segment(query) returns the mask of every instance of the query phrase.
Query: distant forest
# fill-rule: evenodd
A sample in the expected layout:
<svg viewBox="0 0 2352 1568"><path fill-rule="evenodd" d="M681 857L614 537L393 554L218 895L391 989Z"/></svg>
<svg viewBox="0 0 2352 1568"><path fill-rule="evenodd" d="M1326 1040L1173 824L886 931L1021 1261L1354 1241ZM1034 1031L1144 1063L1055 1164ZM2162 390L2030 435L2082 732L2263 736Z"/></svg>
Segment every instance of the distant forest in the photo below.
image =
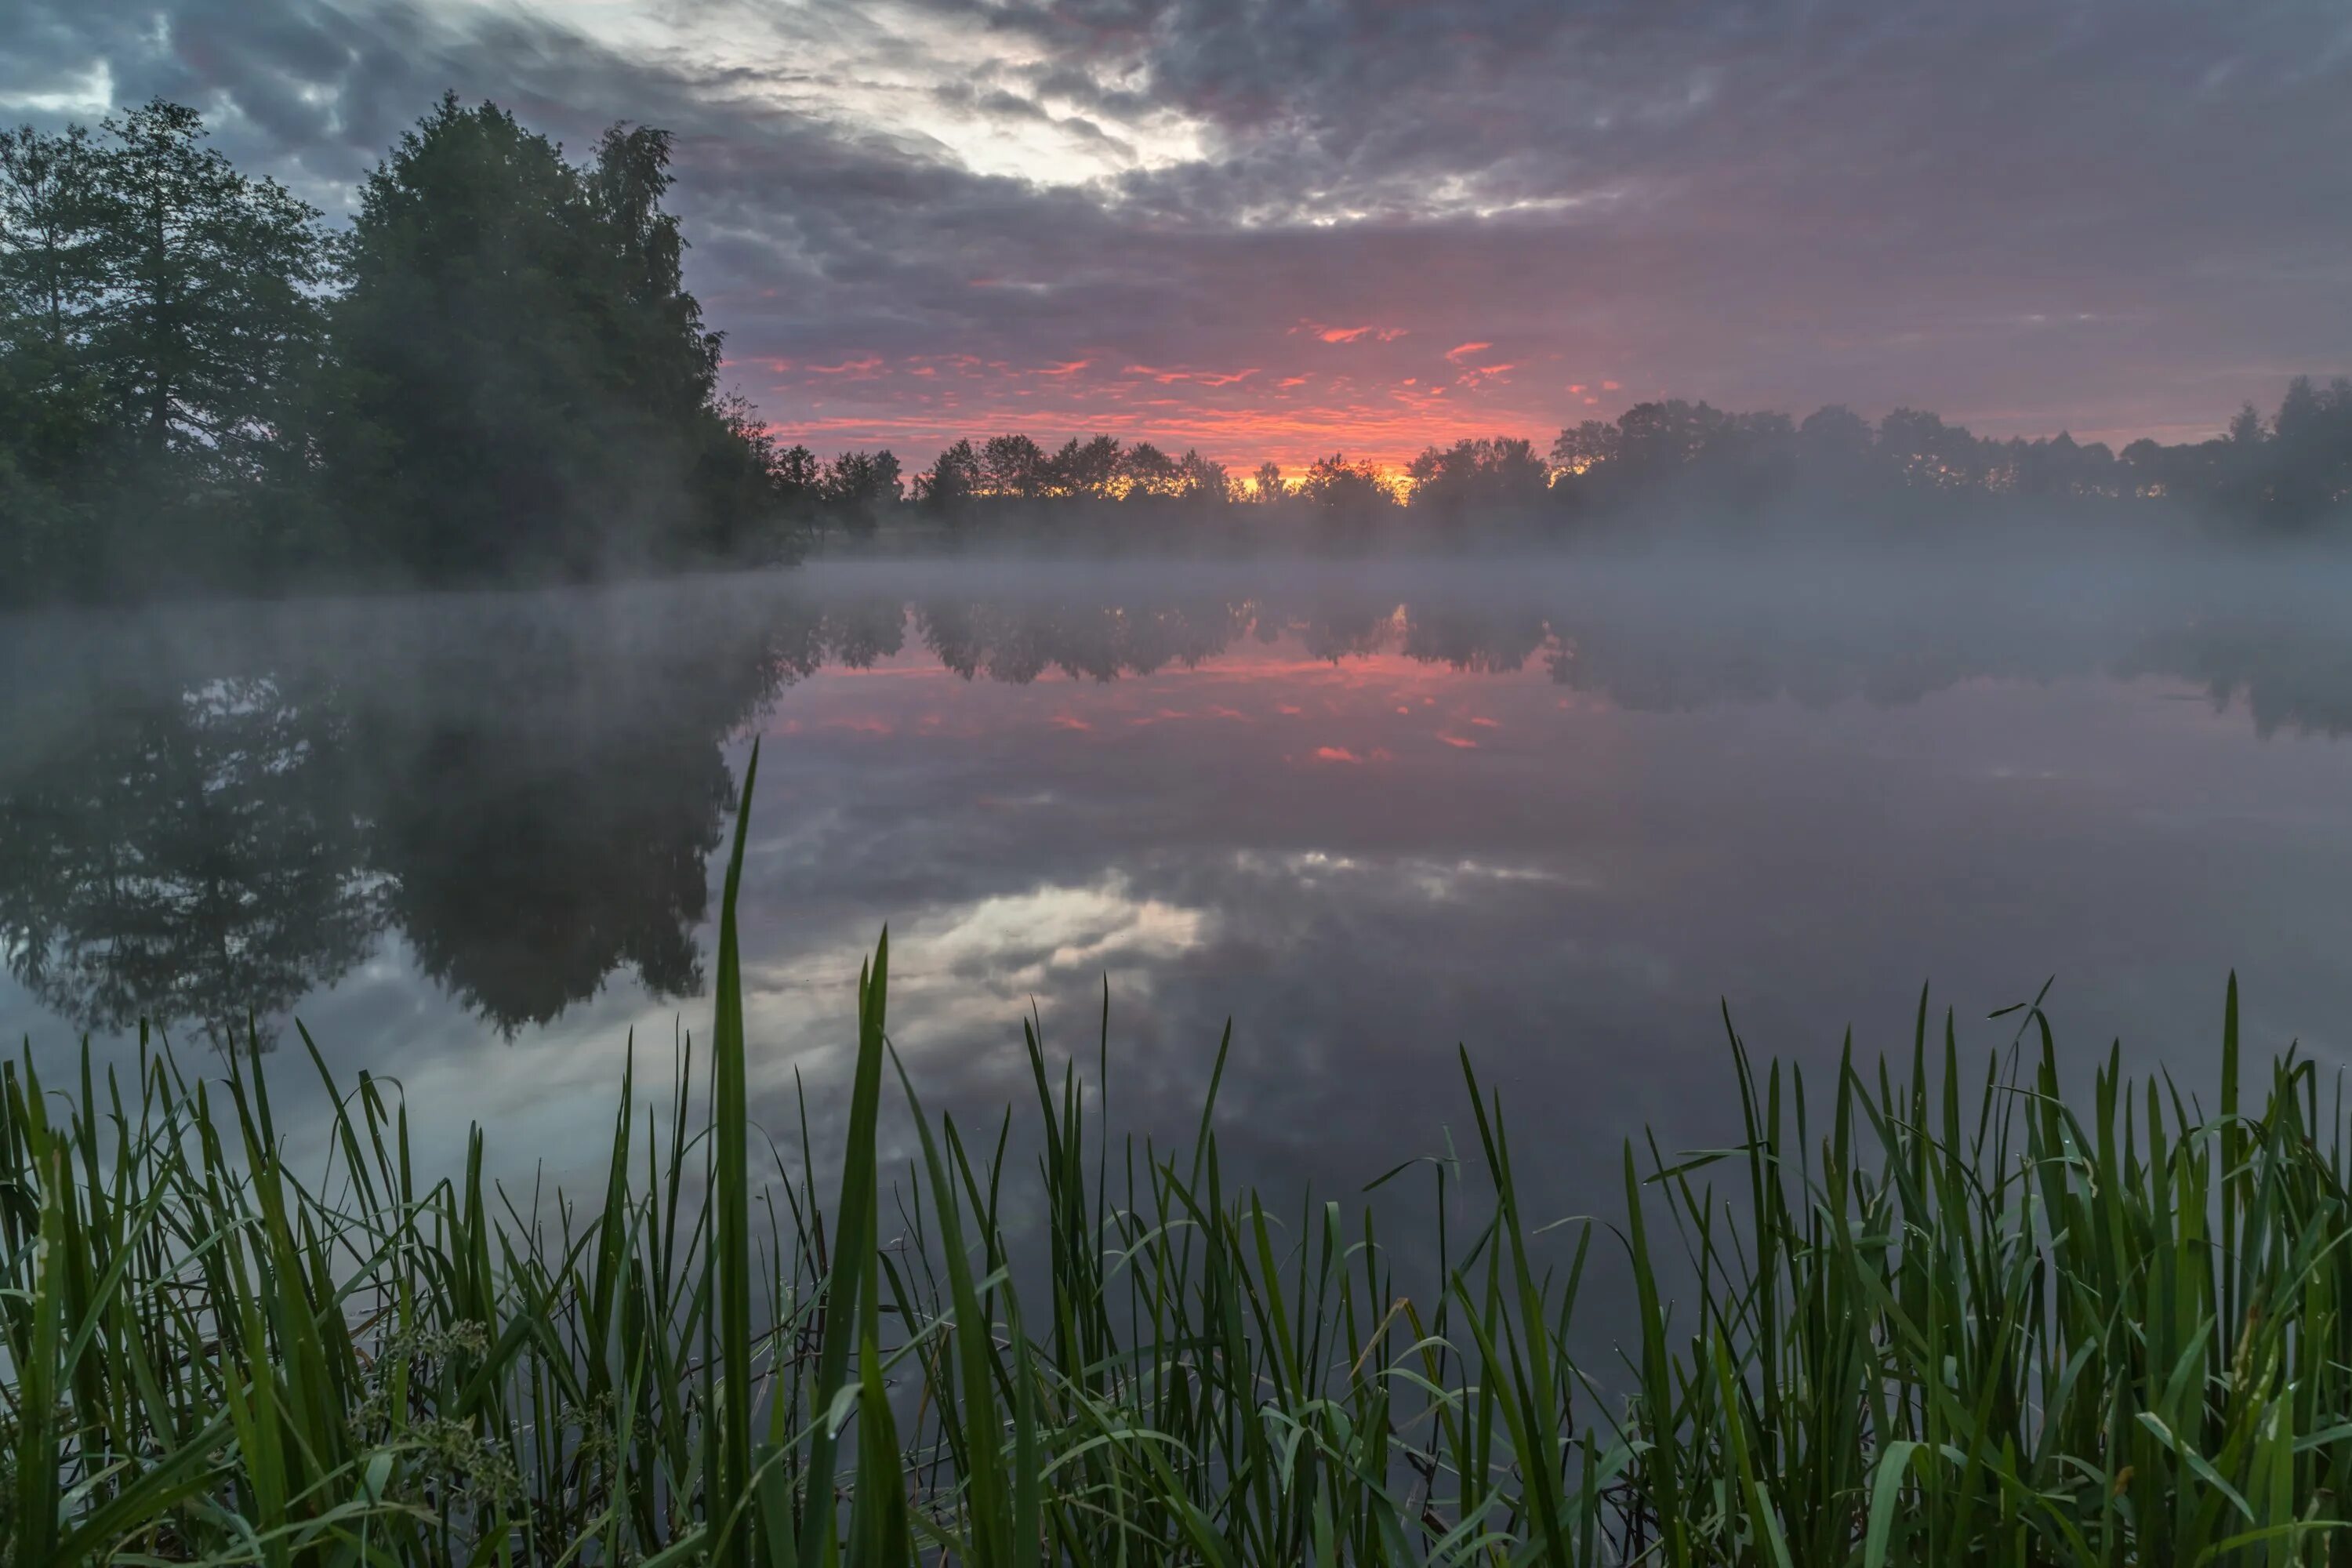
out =
<svg viewBox="0 0 2352 1568"><path fill-rule="evenodd" d="M1899 408L1874 424L1835 405L1799 419L1670 399L1562 431L1548 450L1509 437L1429 447L1399 475L1336 453L1291 476L1263 463L1245 479L1200 454L1098 435L1049 446L1020 433L956 441L911 478L890 450L818 453L776 444L751 406L720 389L721 342L682 282L683 236L663 203L672 181L667 132L616 124L582 163L492 104L465 107L448 96L368 176L347 227L209 149L195 111L159 100L89 129L0 132L0 601L365 581L460 583L783 561L829 536L854 542L901 526L976 540L1026 534L1108 543L1185 539L1339 544L1391 537L1571 538L1685 516L1721 526L1764 519L1847 519L1879 528L2000 509L2099 511L2155 508L2231 532L2310 535L2352 525L2352 383L2294 380L2272 416L2243 407L2221 437L2176 446L1984 439L1934 415Z"/></svg>

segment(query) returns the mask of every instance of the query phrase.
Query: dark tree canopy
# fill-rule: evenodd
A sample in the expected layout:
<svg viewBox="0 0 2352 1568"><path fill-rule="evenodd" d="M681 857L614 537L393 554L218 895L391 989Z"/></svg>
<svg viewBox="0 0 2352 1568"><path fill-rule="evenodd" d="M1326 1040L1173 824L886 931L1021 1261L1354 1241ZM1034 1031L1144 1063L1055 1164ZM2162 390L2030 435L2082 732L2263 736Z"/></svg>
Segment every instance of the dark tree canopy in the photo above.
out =
<svg viewBox="0 0 2352 1568"><path fill-rule="evenodd" d="M450 97L412 131L368 181L342 253L346 287L331 315L343 375L330 464L354 500L366 498L369 548L430 578L464 578L525 565L585 574L613 556L629 562L739 547L758 526L764 451L747 437L748 417L716 396L720 342L681 283L683 239L660 203L670 184L668 135L645 127L613 129L585 167L493 105L467 109Z"/></svg>
<svg viewBox="0 0 2352 1568"><path fill-rule="evenodd" d="M300 399L313 384L322 347L320 294L328 264L317 213L272 181L249 178L209 147L195 112L161 100L105 121L96 137L79 129L50 136L22 128L0 138L0 559L20 566L31 581L87 579L113 571L164 575L223 559L243 565L279 549L285 489L305 461Z"/></svg>

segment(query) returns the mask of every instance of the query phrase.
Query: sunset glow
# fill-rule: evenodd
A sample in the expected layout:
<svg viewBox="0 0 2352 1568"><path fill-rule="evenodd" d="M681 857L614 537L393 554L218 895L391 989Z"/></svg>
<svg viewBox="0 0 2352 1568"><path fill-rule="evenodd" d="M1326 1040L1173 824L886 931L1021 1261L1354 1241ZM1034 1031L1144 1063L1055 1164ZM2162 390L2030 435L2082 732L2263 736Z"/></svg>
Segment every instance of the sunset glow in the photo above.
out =
<svg viewBox="0 0 2352 1568"><path fill-rule="evenodd" d="M1284 335L1266 345L1268 363L1235 365L1112 363L1107 356L1029 364L967 356L861 356L822 365L779 360L730 362L730 370L762 408L807 410L803 416L772 421L777 438L827 452L845 446L881 445L925 456L955 438L1023 430L1044 441L1100 433L1179 450L1190 447L1238 469L1271 459L1290 473L1337 451L1397 472L1423 447L1505 433L1548 434L1577 402L1559 375L1506 356L1490 342L1472 342L1444 353L1417 333L1368 327Z"/></svg>

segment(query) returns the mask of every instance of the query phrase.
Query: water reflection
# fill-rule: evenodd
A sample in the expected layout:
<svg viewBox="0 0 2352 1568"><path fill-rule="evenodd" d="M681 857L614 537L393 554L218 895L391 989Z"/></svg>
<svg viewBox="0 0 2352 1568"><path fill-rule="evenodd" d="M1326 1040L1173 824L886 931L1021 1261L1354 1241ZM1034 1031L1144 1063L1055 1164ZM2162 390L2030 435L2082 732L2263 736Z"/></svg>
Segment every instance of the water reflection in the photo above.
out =
<svg viewBox="0 0 2352 1568"><path fill-rule="evenodd" d="M688 996L702 984L695 931L707 914L705 866L732 799L723 741L814 657L805 626L716 615L645 621L640 605L615 619L594 601L486 599L445 604L287 608L239 626L211 612L117 639L118 626L25 650L30 696L0 716L0 946L15 976L43 1003L88 1029L120 1032L139 1019L240 1038L250 1011L266 1028L300 995L345 973L396 933L423 973L504 1032L550 1022L625 969L655 996Z"/></svg>
<svg viewBox="0 0 2352 1568"><path fill-rule="evenodd" d="M356 752L351 723L326 689L303 672L280 675L217 674L148 688L108 683L90 710L29 762L20 752L0 806L0 936L16 976L42 1002L91 1030L122 1031L144 1016L167 1024L192 1021L216 1041L241 1038L250 1020L268 1020L313 987L334 980L370 952L383 920L383 888L369 869L366 825L355 810Z"/></svg>
<svg viewBox="0 0 2352 1568"><path fill-rule="evenodd" d="M2352 733L2352 631L2333 585L2274 572L2051 574L2023 587L1990 574L1712 574L1642 570L1264 576L1195 569L1065 579L880 568L600 592L188 611L127 621L0 625L0 651L17 676L0 700L0 953L39 1005L91 1030L119 1033L142 1018L223 1039L274 1027L299 1000L399 943L418 973L504 1033L547 1026L624 973L656 1000L698 992L711 867L731 803L728 745L793 683L822 668L927 664L973 683L1111 682L1274 647L1339 670L1386 658L1472 679L1540 673L1565 694L1636 713L1769 702L1903 704L1973 681L2163 676L2249 710L2256 732ZM1346 885L1361 868L1250 843L1223 822L1189 826L1236 879L1282 885L1292 898ZM1490 858L1436 858L1412 874L1446 899L1538 910L1519 881L1561 875L1517 863L1503 844ZM940 949L987 953L989 924L1053 922L1008 905ZM1121 900L1120 867L1084 867L1071 897ZM1488 809L1533 823L1549 805L1538 785ZM1360 763L1373 749L1337 736L1301 761ZM902 858L872 867L877 897L895 884L924 869ZM1199 908L1176 900L1150 907L1200 941ZM1151 780L1108 778L1095 798L1149 794ZM1467 750L1485 743L1471 717L1437 740ZM1042 763L1028 783L1050 798L1057 780Z"/></svg>

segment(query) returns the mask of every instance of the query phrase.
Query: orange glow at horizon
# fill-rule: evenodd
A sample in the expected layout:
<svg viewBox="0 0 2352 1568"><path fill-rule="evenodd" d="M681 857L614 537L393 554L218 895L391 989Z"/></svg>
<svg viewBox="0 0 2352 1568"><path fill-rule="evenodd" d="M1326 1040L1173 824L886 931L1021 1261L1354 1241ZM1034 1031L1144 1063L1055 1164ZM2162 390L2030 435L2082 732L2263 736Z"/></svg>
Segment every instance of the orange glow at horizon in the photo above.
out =
<svg viewBox="0 0 2352 1568"><path fill-rule="evenodd" d="M826 458L844 448L891 447L910 478L954 440L1024 433L1050 449L1070 438L1108 435L1129 446L1147 441L1173 455L1192 447L1244 482L1259 464L1273 461L1293 480L1313 461L1338 454L1396 478L1423 447L1492 437L1526 437L1545 452L1558 431L1596 413L1594 389L1619 395L1600 414L1618 413L1621 383L1565 362L1563 353L1489 335L1423 332L1359 318L1352 321L1300 321L1246 357L1192 362L1085 350L1027 363L971 354L908 354L893 359L862 349L821 364L772 357L729 363L729 371L751 374L743 389L769 416L768 432L782 445L805 445Z"/></svg>
<svg viewBox="0 0 2352 1568"><path fill-rule="evenodd" d="M1520 437L1532 440L1540 454L1570 418L1570 411L1540 412L1526 407L1447 400L1445 388L1423 389L1399 383L1386 400L1297 407L1183 405L1175 400L1149 399L1140 408L1106 401L1086 407L1002 406L960 419L928 411L894 415L825 415L767 424L768 433L782 445L804 444L825 457L843 447L893 447L910 474L928 465L931 454L960 437L980 442L997 434L1026 433L1050 449L1070 437L1111 436L1129 445L1148 441L1175 455L1191 447L1227 467L1235 479L1246 479L1258 463L1273 461L1292 479L1316 460L1337 454L1372 465L1393 479L1425 447L1493 437Z"/></svg>

